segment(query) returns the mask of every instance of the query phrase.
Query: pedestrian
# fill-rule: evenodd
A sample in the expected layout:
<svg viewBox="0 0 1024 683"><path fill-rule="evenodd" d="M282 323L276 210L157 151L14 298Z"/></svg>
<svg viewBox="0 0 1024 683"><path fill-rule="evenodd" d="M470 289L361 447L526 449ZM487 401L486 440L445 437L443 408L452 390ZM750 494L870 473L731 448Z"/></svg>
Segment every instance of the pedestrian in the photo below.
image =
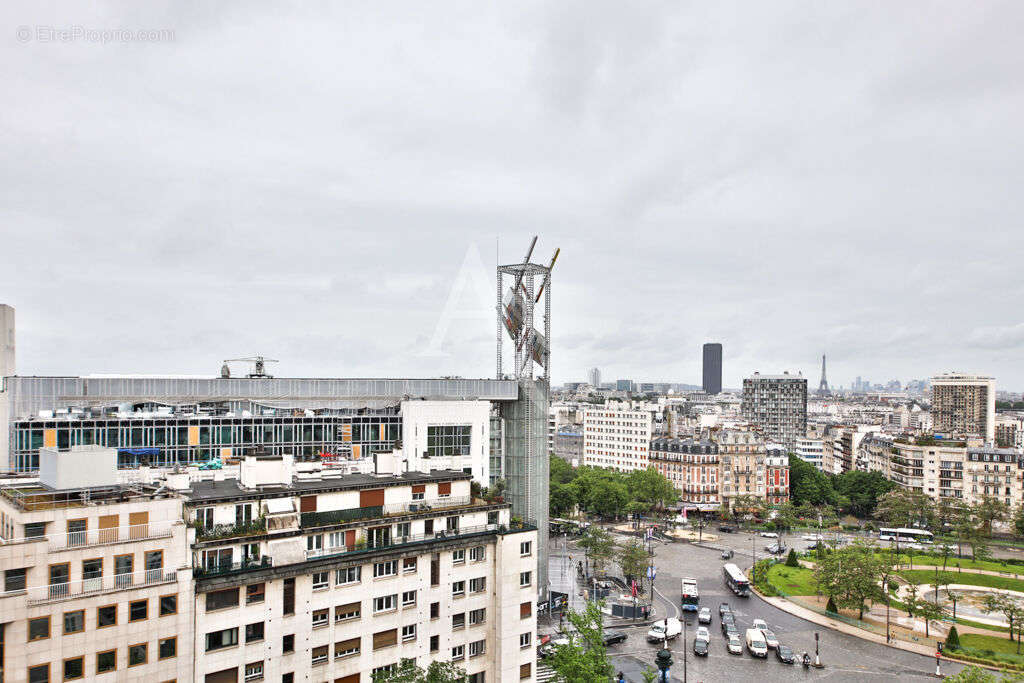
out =
<svg viewBox="0 0 1024 683"><path fill-rule="evenodd" d="M622 671L619 671L617 677L617 683L625 683L625 679L624 675Z"/></svg>

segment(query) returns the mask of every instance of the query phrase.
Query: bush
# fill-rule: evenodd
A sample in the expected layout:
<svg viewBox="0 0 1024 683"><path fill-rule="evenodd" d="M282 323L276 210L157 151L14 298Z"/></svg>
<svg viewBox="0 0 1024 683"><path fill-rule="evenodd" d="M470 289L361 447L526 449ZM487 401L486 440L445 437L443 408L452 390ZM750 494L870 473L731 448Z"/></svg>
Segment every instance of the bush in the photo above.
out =
<svg viewBox="0 0 1024 683"><path fill-rule="evenodd" d="M950 627L950 629L945 642L945 647L948 649L958 649L960 646L959 636L955 625Z"/></svg>
<svg viewBox="0 0 1024 683"><path fill-rule="evenodd" d="M834 601L832 597L829 597L825 608L827 612L838 613L838 610Z"/></svg>
<svg viewBox="0 0 1024 683"><path fill-rule="evenodd" d="M799 567L797 555L794 549L790 549L785 564L788 567Z"/></svg>

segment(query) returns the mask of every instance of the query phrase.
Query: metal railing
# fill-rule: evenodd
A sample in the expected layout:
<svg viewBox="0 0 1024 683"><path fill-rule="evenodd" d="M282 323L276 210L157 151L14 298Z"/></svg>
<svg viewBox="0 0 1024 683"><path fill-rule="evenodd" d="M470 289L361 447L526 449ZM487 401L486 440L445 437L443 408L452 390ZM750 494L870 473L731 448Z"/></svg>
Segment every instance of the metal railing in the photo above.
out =
<svg viewBox="0 0 1024 683"><path fill-rule="evenodd" d="M80 548L113 543L120 543L170 537L172 533L171 529L178 521L166 520L146 524L130 525L106 528L94 528L78 531L71 531L11 539L0 538L0 546L24 543L46 542L50 551Z"/></svg>
<svg viewBox="0 0 1024 683"><path fill-rule="evenodd" d="M273 559L269 556L263 556L255 559L249 559L238 562L228 563L224 562L218 563L213 563L207 566L198 566L193 569L194 576L199 577L206 577L259 569L273 567Z"/></svg>
<svg viewBox="0 0 1024 683"><path fill-rule="evenodd" d="M383 505L383 512L388 515L439 509L467 506L473 503L473 498L468 496L450 497L451 496L431 499L389 504Z"/></svg>
<svg viewBox="0 0 1024 683"><path fill-rule="evenodd" d="M24 589L0 592L0 598L26 594L29 604L38 604L80 596L84 596L176 581L177 573L162 567L129 573L113 574L73 581L61 582L38 586L29 586Z"/></svg>
<svg viewBox="0 0 1024 683"><path fill-rule="evenodd" d="M353 546L336 546L325 548L306 550L306 556L307 560L340 555L347 553L373 551L431 541L448 539L489 532L496 532L500 529L498 523L472 526L451 530L443 530L428 534L415 534L392 537L386 540L377 542L361 540Z"/></svg>
<svg viewBox="0 0 1024 683"><path fill-rule="evenodd" d="M263 534L267 529L266 517L260 517L247 523L235 524L217 524L210 526L197 526L196 531L196 540L201 541L214 540L239 536Z"/></svg>
<svg viewBox="0 0 1024 683"><path fill-rule="evenodd" d="M439 510L470 506L474 502L472 497L445 497L428 500L406 502L329 511L307 512L301 514L301 526L305 528L329 525L367 519L375 519L393 515L434 510Z"/></svg>

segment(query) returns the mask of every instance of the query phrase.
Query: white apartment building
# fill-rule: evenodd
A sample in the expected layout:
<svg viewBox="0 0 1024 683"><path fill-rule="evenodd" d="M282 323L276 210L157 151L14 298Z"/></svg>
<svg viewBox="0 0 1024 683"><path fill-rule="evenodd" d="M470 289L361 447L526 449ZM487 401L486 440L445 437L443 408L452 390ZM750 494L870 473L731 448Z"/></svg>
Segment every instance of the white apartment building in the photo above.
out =
<svg viewBox="0 0 1024 683"><path fill-rule="evenodd" d="M488 486L490 482L490 451L491 403L486 401L457 400L453 401L433 400L411 400L402 402L401 408L403 441L402 448L410 471L425 471L431 469L450 469L470 473L481 486Z"/></svg>
<svg viewBox="0 0 1024 683"><path fill-rule="evenodd" d="M817 468L819 470L823 470L824 441L818 438L798 437L796 440L794 452L801 459Z"/></svg>
<svg viewBox="0 0 1024 683"><path fill-rule="evenodd" d="M296 473L290 456L256 455L243 458L237 479L220 472L175 472L154 483L25 493L25 486L0 488L0 562L6 586L0 597L4 681L54 681L116 673L110 680L167 681L317 681L370 682L373 673L410 658L423 667L435 660L454 661L475 681L534 680L538 552L536 526L511 516L510 506L471 498L471 474L460 471L405 472L403 458L381 459L397 471L369 474Z"/></svg>
<svg viewBox="0 0 1024 683"><path fill-rule="evenodd" d="M996 386L994 377L971 375L955 372L932 377L932 406L931 413L935 432L958 436L979 435L989 446L995 442L995 400Z"/></svg>
<svg viewBox="0 0 1024 683"><path fill-rule="evenodd" d="M649 447L652 431L652 413L647 410L617 409L605 407L585 408L583 425L584 429L583 459L585 465L615 469L624 472L647 469L649 465Z"/></svg>

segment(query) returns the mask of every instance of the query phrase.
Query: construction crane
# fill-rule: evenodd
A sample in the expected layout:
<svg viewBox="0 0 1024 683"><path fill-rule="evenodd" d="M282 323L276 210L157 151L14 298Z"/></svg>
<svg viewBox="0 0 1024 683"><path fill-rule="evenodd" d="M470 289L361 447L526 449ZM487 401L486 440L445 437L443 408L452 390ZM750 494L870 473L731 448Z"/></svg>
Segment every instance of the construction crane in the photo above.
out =
<svg viewBox="0 0 1024 683"><path fill-rule="evenodd" d="M227 363L234 362L250 362L254 364L254 371L246 375L247 378L272 378L273 376L265 373L265 364L270 363L279 362L278 360L266 358L262 356L255 356L244 358L228 359L224 360L221 372L221 378L231 378L230 369Z"/></svg>

